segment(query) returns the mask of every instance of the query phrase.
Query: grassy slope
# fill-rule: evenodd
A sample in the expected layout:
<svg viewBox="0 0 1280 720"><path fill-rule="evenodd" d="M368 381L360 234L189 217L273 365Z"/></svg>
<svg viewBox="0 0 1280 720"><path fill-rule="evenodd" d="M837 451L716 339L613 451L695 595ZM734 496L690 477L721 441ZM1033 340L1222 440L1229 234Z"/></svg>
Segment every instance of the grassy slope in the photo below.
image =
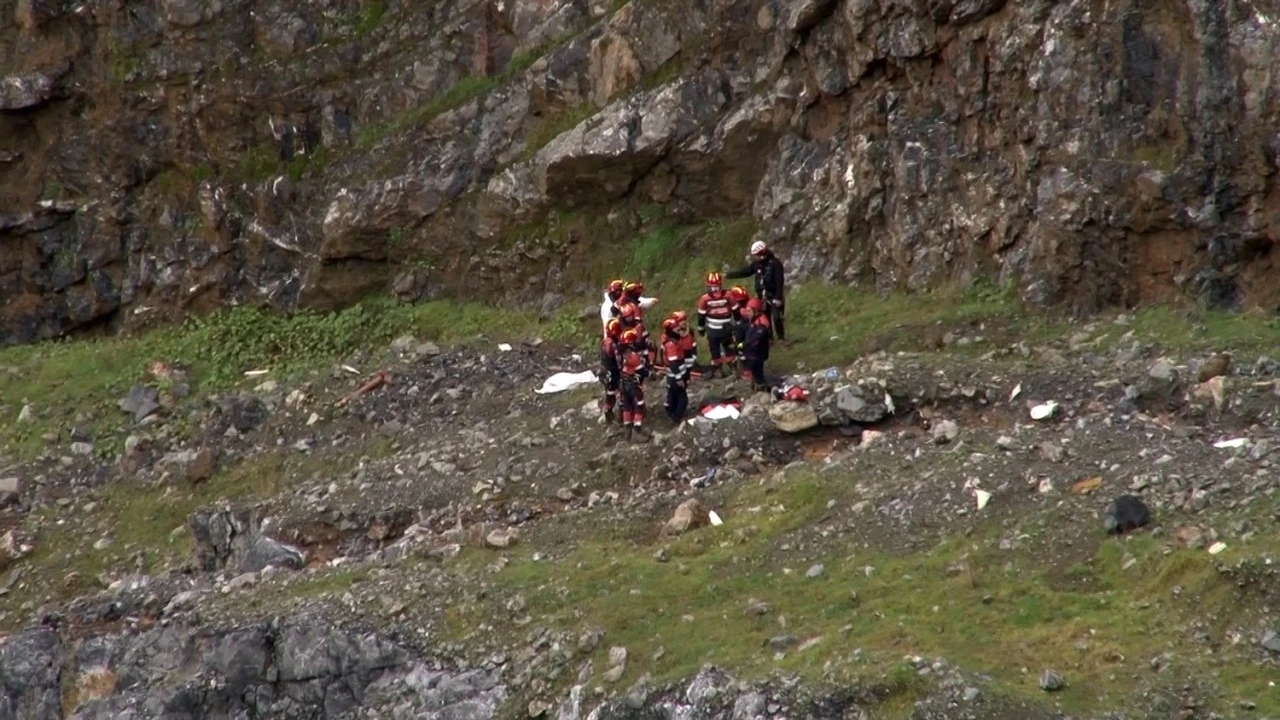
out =
<svg viewBox="0 0 1280 720"><path fill-rule="evenodd" d="M1172 675L1222 687L1210 705L1230 712L1241 701L1255 702L1260 716L1280 712L1280 697L1270 685L1272 672L1254 662L1220 659L1202 650L1184 652L1188 624L1206 617L1240 620L1244 607L1232 581L1220 575L1217 563L1231 564L1275 545L1277 532L1214 558L1203 551L1177 550L1167 553L1151 535L1104 543L1094 557L1065 570L1075 583L1065 588L1052 558L996 551L1002 527L981 523L965 536L942 538L929 552L907 555L848 549L801 557L778 550L796 542L794 532L815 525L833 500L844 507L851 498L849 478L802 476L744 489L722 508L726 525L686 535L668 545L666 564L653 559L654 547L615 538L586 542L557 563L532 560L533 547L516 550L503 573L503 594L454 621L460 630L505 616L500 603L519 592L542 623L581 630L593 626L608 629L596 662L603 663L609 646L627 646L631 660L622 686L649 672L658 681L690 677L704 662L723 665L748 678L780 671L798 674L812 681L894 680L904 656L941 657L992 678L985 692L1043 701L1038 680L1041 669L1052 666L1067 677L1071 687L1051 697L1068 713L1129 708L1136 690L1151 682L1176 683L1147 669L1149 659L1173 650ZM902 695L883 710L908 712L918 683L890 682ZM771 638L790 634L798 644L777 655L767 646ZM746 612L752 600L771 605L764 616ZM805 576L814 562L825 565L820 577Z"/></svg>
<svg viewBox="0 0 1280 720"><path fill-rule="evenodd" d="M1147 539L1125 548L1140 564L1121 574L1119 545L1105 545L1096 558L1069 571L1092 579L1089 592L1051 589L1047 559L1022 558L1015 574L990 565L992 528L978 528L967 538L945 538L929 553L900 557L865 552L826 557L823 577L805 580L806 563L787 575L769 551L839 495L839 483L800 479L773 489L746 489L733 503L725 535L752 525L756 532L717 546L698 534L674 543L670 564L654 563L651 549L604 536L584 543L570 562L552 565L516 561L509 570L511 587L525 592L536 610L573 626L572 607L610 630L609 644L628 645L634 659L629 677L650 669L663 678L684 675L706 660L719 662L751 675L783 668L819 678L827 661L863 648L867 659L841 671L894 675L904 654L940 655L995 676L998 691L1035 694L1034 675L1040 666L1059 665L1076 684L1058 697L1066 708L1115 707L1132 687L1135 663L1158 652L1170 632L1189 616L1230 611L1233 595L1202 554L1163 554ZM328 316L305 314L286 319L241 309L138 338L44 345L0 350L0 466L50 451L40 436L54 428L65 432L77 418L101 433L98 444L105 454L117 451L128 429L113 405L155 359L190 365L202 393L252 383L241 376L247 369L268 368L278 378L316 373L339 361L372 370L387 342L404 333L445 342L473 341L484 328L491 341L542 338L589 346L597 325L569 311L541 322L531 313L478 305L435 302L411 306L376 303ZM1002 341L1039 341L1069 332L1069 327L1024 310L1007 294L980 287L917 296L878 298L850 287L798 285L788 298L792 344L777 351L774 368L821 367L846 362L869 350L932 348L943 330L959 328ZM196 491L178 495L122 483L105 488L94 522L83 527L45 526L24 571L56 578L76 572L58 595L90 590L101 571L132 563L145 570L186 553L186 542L172 532L196 506L215 499L253 496L276 491L264 478L282 475L269 458L229 469ZM619 253L622 276L644 278L662 311L693 306L705 271L739 257L752 228L747 222L680 228L658 221ZM1116 346L1142 339L1181 349L1225 347L1265 352L1271 348L1274 324L1260 316L1215 316L1165 308L1144 310L1105 341ZM1258 667L1199 659L1187 671L1216 676L1232 697L1257 701L1260 711L1280 712L1280 705ZM816 647L775 660L760 644L783 632L823 639ZM1149 597L1167 598L1174 583L1197 590L1198 608L1161 600L1157 612L1134 605ZM770 602L775 612L760 619L742 613L749 596ZM26 402L36 410L36 422L19 424L16 414ZM91 544L105 532L114 537L111 547L94 551ZM1125 654L1127 664L1118 668L1106 656L1108 648ZM1095 648L1084 655L1074 648L1085 637ZM666 652L660 661L646 661L659 646ZM948 570L962 559L971 571Z"/></svg>

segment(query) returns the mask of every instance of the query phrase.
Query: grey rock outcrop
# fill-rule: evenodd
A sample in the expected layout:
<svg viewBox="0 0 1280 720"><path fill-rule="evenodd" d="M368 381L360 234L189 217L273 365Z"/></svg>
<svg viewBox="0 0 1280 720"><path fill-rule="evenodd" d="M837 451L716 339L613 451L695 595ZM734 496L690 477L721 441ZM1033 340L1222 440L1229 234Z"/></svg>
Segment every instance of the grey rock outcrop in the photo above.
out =
<svg viewBox="0 0 1280 720"><path fill-rule="evenodd" d="M199 568L206 571L214 571L226 568L241 572L258 572L270 566L299 569L306 564L306 555L300 550L262 534L260 513L255 509L239 510L216 509L197 512L188 519L188 528L193 539L195 558Z"/></svg>
<svg viewBox="0 0 1280 720"><path fill-rule="evenodd" d="M1027 301L1084 309L1185 296L1215 307L1273 306L1278 286L1266 270L1280 219L1274 213L1280 81L1271 69L1280 50L1277 2L1064 2L807 0L789 7L767 0L672 6L637 0L618 6L573 0L542 3L453 0L435 4L389 3L353 16L339 0L276 0L247 11L244 2L167 0L127 23L106 8L69 12L57 4L24 0L0 33L0 57L13 58L0 79L0 314L0 344L27 342L91 327L142 327L232 303L333 309L394 288L401 297L486 296L537 304L548 294L594 293L600 280L584 272L593 252L635 234L642 205L657 205L683 224L750 216L759 237L775 243L793 275L915 291L981 276L1015 284ZM191 89L172 103L153 99L177 80Z"/></svg>

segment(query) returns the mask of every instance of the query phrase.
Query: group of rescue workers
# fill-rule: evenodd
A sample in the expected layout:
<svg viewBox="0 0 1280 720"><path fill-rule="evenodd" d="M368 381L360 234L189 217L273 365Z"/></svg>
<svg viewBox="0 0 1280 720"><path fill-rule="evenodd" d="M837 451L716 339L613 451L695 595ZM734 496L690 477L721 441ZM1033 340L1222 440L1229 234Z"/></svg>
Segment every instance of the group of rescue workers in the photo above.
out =
<svg viewBox="0 0 1280 720"><path fill-rule="evenodd" d="M706 338L711 359L710 369L698 365L698 344L689 327L689 313L677 309L661 321L662 335L657 343L652 340L645 324L645 312L656 304L658 299L645 297L642 281L612 280L607 287L601 310L603 329L600 378L605 390L603 405L606 422L612 426L616 419L621 425L609 431L614 435L624 432L628 440L643 442L650 438L643 427L646 411L644 383L658 374L665 374L667 390L664 406L667 416L674 424L682 421L688 410L688 385L691 377L736 377L740 370L758 392L770 390L764 371L772 339L785 340L783 325L784 291L782 264L763 241L752 244L748 266L724 273L713 271L706 275L706 291L696 302L696 334ZM725 290L723 280L747 277L755 276L756 298L740 285Z"/></svg>

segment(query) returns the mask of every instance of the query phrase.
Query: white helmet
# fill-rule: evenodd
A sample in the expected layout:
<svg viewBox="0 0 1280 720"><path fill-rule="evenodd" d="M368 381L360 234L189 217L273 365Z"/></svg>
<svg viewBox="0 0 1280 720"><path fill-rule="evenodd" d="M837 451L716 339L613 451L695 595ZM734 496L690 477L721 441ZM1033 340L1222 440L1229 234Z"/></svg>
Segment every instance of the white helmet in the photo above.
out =
<svg viewBox="0 0 1280 720"><path fill-rule="evenodd" d="M750 255L762 255L768 250L768 246L762 241L756 241L750 246Z"/></svg>

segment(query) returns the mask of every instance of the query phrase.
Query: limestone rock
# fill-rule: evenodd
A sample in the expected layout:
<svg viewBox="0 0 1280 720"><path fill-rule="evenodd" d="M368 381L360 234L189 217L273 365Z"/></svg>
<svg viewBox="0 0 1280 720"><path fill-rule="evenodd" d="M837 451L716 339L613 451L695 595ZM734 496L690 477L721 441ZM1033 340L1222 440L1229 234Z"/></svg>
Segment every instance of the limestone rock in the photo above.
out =
<svg viewBox="0 0 1280 720"><path fill-rule="evenodd" d="M788 433L799 433L817 426L819 422L818 416L812 405L806 402L784 401L775 403L769 408L769 417L777 428Z"/></svg>

